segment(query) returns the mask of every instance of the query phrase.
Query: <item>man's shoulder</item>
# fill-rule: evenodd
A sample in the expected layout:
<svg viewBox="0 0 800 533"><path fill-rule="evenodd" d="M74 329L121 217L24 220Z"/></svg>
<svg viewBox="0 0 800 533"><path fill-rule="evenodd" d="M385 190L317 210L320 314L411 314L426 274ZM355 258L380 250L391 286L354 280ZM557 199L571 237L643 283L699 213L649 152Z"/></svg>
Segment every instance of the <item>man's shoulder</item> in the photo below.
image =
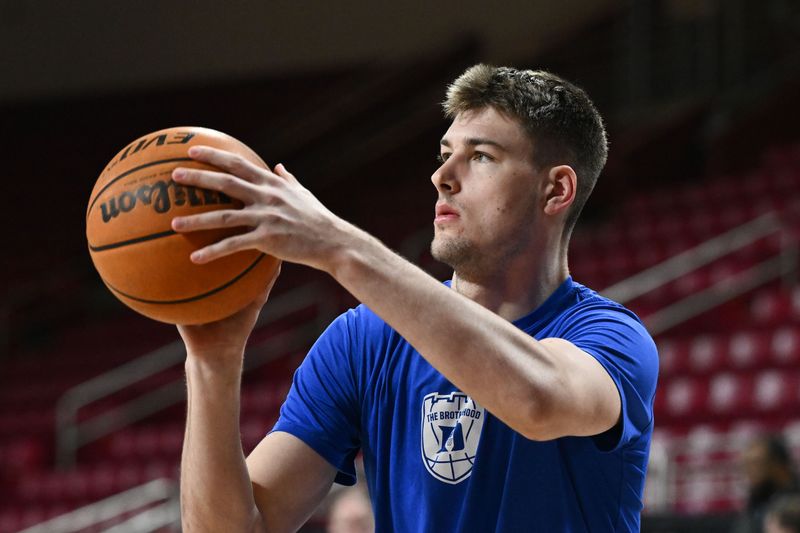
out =
<svg viewBox="0 0 800 533"><path fill-rule="evenodd" d="M566 316L591 316L604 317L609 320L632 325L649 337L643 322L637 314L622 304L608 298L588 287L577 282L573 282L574 298L570 306L565 311Z"/></svg>
<svg viewBox="0 0 800 533"><path fill-rule="evenodd" d="M340 314L333 322L332 326L345 330L351 339L359 339L390 336L394 331L386 322L367 306L362 303L357 306L349 309Z"/></svg>
<svg viewBox="0 0 800 533"><path fill-rule="evenodd" d="M658 366L658 352L656 344L643 322L634 312L623 305L606 297L591 289L578 283L574 283L574 296L552 325L551 334L571 341L587 350L591 345L622 354L635 354L636 366L643 366L655 372Z"/></svg>
<svg viewBox="0 0 800 533"><path fill-rule="evenodd" d="M340 318L344 317L349 323L371 328L378 327L383 327L387 325L377 314L364 304L360 304L355 307L348 309L340 315Z"/></svg>

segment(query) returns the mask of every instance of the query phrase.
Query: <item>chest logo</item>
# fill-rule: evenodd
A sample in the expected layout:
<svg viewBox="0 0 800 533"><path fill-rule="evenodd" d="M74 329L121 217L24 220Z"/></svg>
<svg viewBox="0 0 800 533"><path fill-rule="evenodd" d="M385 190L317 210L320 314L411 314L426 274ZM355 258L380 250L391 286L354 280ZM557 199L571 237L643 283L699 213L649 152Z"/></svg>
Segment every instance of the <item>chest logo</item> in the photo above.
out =
<svg viewBox="0 0 800 533"><path fill-rule="evenodd" d="M422 459L428 472L435 478L445 483L456 484L468 478L473 469L486 411L464 393L456 392L449 394L439 394L438 392L425 395L422 405L421 449Z"/></svg>

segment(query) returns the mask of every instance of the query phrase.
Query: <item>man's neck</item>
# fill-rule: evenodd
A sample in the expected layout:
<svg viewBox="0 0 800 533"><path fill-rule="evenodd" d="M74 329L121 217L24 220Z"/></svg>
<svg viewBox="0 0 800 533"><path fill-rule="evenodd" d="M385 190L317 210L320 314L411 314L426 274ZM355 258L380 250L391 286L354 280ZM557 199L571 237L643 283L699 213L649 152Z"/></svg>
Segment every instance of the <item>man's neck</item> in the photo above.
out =
<svg viewBox="0 0 800 533"><path fill-rule="evenodd" d="M452 288L461 294L480 304L507 320L513 321L527 315L542 304L566 279L569 274L566 259L566 251L562 257L554 257L538 263L522 262L516 265L504 265L503 269L480 278L459 276L457 271L453 273Z"/></svg>

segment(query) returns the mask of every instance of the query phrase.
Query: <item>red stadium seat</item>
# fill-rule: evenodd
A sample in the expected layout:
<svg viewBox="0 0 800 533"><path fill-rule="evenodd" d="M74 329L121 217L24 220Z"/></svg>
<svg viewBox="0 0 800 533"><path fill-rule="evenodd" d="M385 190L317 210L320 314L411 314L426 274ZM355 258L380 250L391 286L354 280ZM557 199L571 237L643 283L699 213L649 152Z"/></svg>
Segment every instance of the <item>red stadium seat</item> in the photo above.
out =
<svg viewBox="0 0 800 533"><path fill-rule="evenodd" d="M695 378L678 378L669 382L665 395L665 413L671 417L678 418L690 414L695 414L704 410L708 393L708 389L707 385L703 380L699 380Z"/></svg>
<svg viewBox="0 0 800 533"><path fill-rule="evenodd" d="M657 345L659 353L659 376L662 378L685 373L689 368L689 352L687 343L682 339L665 339L659 341Z"/></svg>
<svg viewBox="0 0 800 533"><path fill-rule="evenodd" d="M790 321L795 316L800 316L800 313L795 313L796 308L793 301L792 293L784 290L767 290L756 295L751 304L751 314L756 322L769 324L784 323Z"/></svg>
<svg viewBox="0 0 800 533"><path fill-rule="evenodd" d="M770 362L770 353L768 339L765 335L759 332L745 331L733 335L729 338L728 347L728 362L729 366L736 369L761 368L768 366Z"/></svg>
<svg viewBox="0 0 800 533"><path fill-rule="evenodd" d="M710 335L700 335L691 340L689 346L689 365L692 371L696 373L706 373L716 371L725 366L725 347L722 341L719 337Z"/></svg>
<svg viewBox="0 0 800 533"><path fill-rule="evenodd" d="M728 373L721 373L713 376L709 385L708 410L720 416L729 416L739 414L753 404L753 381L751 376Z"/></svg>
<svg viewBox="0 0 800 533"><path fill-rule="evenodd" d="M772 360L775 365L784 366L796 365L800 364L800 328L796 327L789 326L777 329L773 332L770 344L771 354Z"/></svg>
<svg viewBox="0 0 800 533"><path fill-rule="evenodd" d="M776 370L769 370L759 374L756 378L754 396L755 407L760 411L773 411L794 410L800 402L800 397L798 397L798 377L796 372L788 373Z"/></svg>

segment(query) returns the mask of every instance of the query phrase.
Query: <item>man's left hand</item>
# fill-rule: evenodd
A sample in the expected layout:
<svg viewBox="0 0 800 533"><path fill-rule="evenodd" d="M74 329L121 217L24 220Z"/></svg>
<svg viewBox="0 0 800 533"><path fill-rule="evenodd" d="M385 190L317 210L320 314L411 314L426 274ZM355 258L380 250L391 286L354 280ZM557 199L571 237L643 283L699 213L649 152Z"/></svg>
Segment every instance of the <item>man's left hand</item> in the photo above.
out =
<svg viewBox="0 0 800 533"><path fill-rule="evenodd" d="M331 212L280 163L272 170L260 167L235 154L206 146L195 146L189 149L189 157L220 169L216 171L178 167L173 172L172 178L177 184L218 191L241 201L245 206L240 209L226 209L195 215L173 218L172 225L174 230L181 233L209 229L247 227L247 231L224 239L194 252L191 257L193 262L201 264L246 249L255 249L284 260L304 264L327 272L338 251L343 249L349 236L355 233L355 228Z"/></svg>

